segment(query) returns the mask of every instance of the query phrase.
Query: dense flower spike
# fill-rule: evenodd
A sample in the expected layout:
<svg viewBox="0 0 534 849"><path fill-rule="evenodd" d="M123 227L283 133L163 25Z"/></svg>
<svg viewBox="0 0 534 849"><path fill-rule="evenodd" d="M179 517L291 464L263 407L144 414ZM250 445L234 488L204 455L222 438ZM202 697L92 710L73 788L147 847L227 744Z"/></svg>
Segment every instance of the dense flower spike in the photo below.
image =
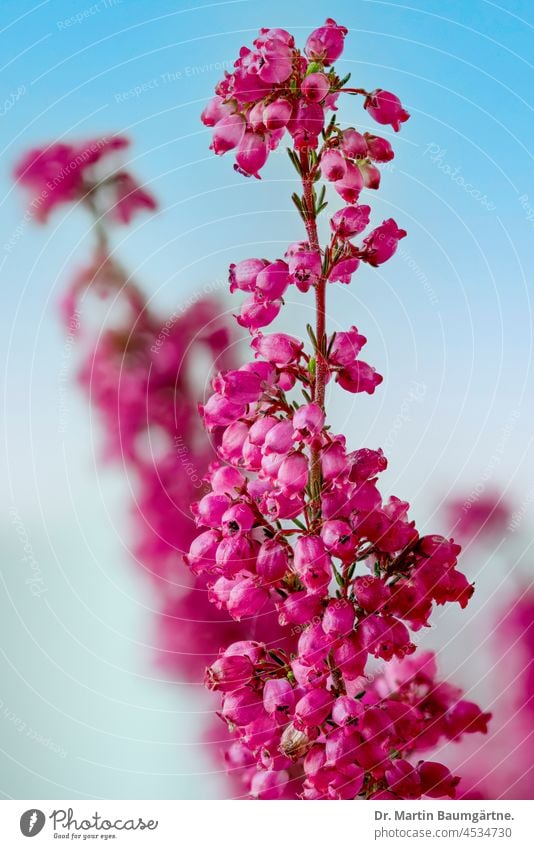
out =
<svg viewBox="0 0 534 849"><path fill-rule="evenodd" d="M200 533L191 545L188 562L195 574L205 576L215 607L255 629L276 616L285 638L226 648L207 672L208 686L223 693L221 715L235 741L226 759L233 769L238 763L249 796L270 799L293 797L319 799L454 797L459 780L442 763L417 759L417 753L444 740L456 740L468 733L485 732L489 716L454 688L438 683L432 654L416 652L411 632L427 626L434 606L454 601L464 608L474 589L456 567L460 546L439 535L420 536L408 514L409 504L393 496L383 501L376 482L387 463L381 450L349 450L344 436L330 431L325 410L325 385L332 380L349 393L373 393L383 378L359 356L367 340L355 327L327 334L325 301L328 282L348 283L362 262L378 267L393 256L405 232L390 218L355 243L370 223L372 207L359 196L380 186L379 164L394 157L389 140L350 127L342 129L334 113L340 93L363 94L365 110L379 123L398 128L409 117L396 96L379 88L373 92L347 88L332 66L342 53L347 30L330 18L309 36L303 53L285 30L262 30L251 48L242 47L234 72L221 81L201 120L214 128L212 147L217 154L236 146L236 170L257 177L269 154L288 132L291 158L303 188L292 197L306 228L305 240L291 244L282 259L248 258L230 266L230 290L248 293L236 320L250 331L255 359L236 370L217 375L212 382L214 393L201 408L206 427L220 436L218 454L233 485L221 488L221 467L208 475L209 493L193 508ZM276 319L290 286L315 293L316 325L308 328L311 350L295 336L263 330ZM324 247L318 243L317 218L327 204L324 178L346 204L332 215L330 239ZM370 660L383 666L369 679Z"/></svg>

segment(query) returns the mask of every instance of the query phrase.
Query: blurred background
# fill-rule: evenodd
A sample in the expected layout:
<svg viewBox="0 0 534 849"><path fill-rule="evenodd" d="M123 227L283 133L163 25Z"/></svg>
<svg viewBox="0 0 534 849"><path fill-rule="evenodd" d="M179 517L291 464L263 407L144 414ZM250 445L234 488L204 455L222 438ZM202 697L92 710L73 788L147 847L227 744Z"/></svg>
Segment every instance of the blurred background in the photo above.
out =
<svg viewBox="0 0 534 849"><path fill-rule="evenodd" d="M485 634L506 597L534 574L529 529L534 521L532 306L534 191L531 162L533 5L527 1L345 0L296 4L272 0L267 7L249 0L203 3L168 0L75 0L4 0L0 22L0 271L3 305L0 315L3 373L2 612L0 619L0 793L6 798L208 798L222 794L222 777L195 739L204 706L199 685L177 683L154 666L153 598L142 570L133 568L129 542L130 483L120 466L108 469L99 464L100 429L85 399L72 383L77 351L59 323L56 306L74 265L85 262L90 241L86 216L74 206L57 211L44 229L25 218L24 199L12 181L13 164L25 149L57 139L90 138L119 131L134 139L126 163L160 200L158 213L138 219L114 241L116 251L143 285L152 305L172 313L198 292L225 292L228 263L250 256L278 256L303 233L289 198L293 177L285 153L272 155L260 181L244 179L208 150L210 134L198 117L223 72L262 26L286 27L302 45L308 33L330 16L350 29L338 68L356 86L385 88L399 95L412 117L395 139L396 160L383 170L381 191L373 199L374 224L392 215L408 232L394 260L381 269L361 268L350 287L330 287L328 311L331 330L355 324L369 339L364 356L386 379L375 395L346 399L332 388L328 402L334 427L354 446L382 447L390 459L384 489L412 502L413 515L423 532L447 530L441 507L453 496L470 505L487 496L506 499L518 514L483 551L468 543L463 569L478 587L468 612L446 610L424 641L439 649L441 668L484 703L490 683L483 674ZM305 297L286 308L277 327L298 334L307 322ZM346 98L340 109L341 122L372 130L359 100Z"/></svg>

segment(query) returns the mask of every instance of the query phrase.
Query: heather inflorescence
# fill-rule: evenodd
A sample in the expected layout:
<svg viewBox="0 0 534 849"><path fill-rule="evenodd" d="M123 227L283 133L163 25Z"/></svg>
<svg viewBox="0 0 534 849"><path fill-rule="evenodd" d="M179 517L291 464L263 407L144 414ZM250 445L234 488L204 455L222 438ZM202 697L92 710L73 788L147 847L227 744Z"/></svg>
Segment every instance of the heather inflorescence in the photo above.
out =
<svg viewBox="0 0 534 849"><path fill-rule="evenodd" d="M347 30L330 19L308 37L303 53L295 47L294 36L282 29L262 29L252 48L242 47L233 73L225 75L201 118L213 131L212 150L218 155L234 150L236 171L258 178L270 152L285 139L302 188L292 198L304 223L305 235L277 259L247 258L230 266L230 291L246 293L236 321L250 331L251 361L214 377L212 395L200 409L207 429L212 432L219 456L208 474L209 491L192 506L199 531L186 558L194 574L206 576L213 605L253 631L264 621L278 620L281 637L266 641L257 636L227 645L206 673L207 686L223 695L220 714L234 740L226 755L230 770L241 775L245 794L264 799L290 798L321 799L454 797L459 779L439 762L418 759L419 753L473 731L485 732L489 717L453 687L437 682L433 655L415 652L413 633L428 625L434 606L454 602L465 608L474 588L456 567L460 547L451 539L418 533L406 502L394 496L383 500L377 480L388 463L381 449L350 449L344 435L332 432L325 410L325 386L332 380L349 393L373 393L383 378L359 356L367 340L354 325L334 334L326 326L326 291L333 282L349 284L361 262L377 267L392 257L405 232L390 218L367 233L372 208L359 195L380 186L380 165L395 155L388 139L338 123L337 102L342 93L362 95L367 116L397 131L409 116L397 97L388 91L349 88L332 66L342 53ZM286 333L264 331L278 316L291 285L315 298L316 323L308 328L309 343ZM330 237L324 246L318 242L317 219L327 205L326 187L330 185L346 205L330 217Z"/></svg>

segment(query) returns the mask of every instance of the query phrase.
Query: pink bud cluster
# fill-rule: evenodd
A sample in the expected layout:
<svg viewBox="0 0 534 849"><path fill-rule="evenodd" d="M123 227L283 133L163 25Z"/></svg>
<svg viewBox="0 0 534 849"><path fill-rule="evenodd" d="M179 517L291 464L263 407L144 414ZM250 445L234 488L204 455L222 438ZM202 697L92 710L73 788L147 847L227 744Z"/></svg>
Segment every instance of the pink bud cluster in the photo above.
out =
<svg viewBox="0 0 534 849"><path fill-rule="evenodd" d="M230 266L230 290L247 294L236 320L250 332L255 359L213 378L213 394L200 409L207 429L213 433L219 459L206 478L210 490L192 506L199 532L186 559L194 574L207 577L210 597L216 608L252 628L275 617L288 638L283 641L244 640L231 644L207 670L207 685L222 693L221 715L236 740L226 755L231 770L241 770L248 794L263 799L294 797L320 799L454 797L458 780L441 763L412 761L415 752L445 739L457 739L467 732L485 731L489 716L461 698L458 690L436 683L432 655L416 655L412 633L427 625L434 606L455 601L465 608L474 588L456 567L460 546L439 535L420 536L408 514L409 504L393 496L384 501L376 483L387 462L381 450L347 448L345 435L332 433L325 414L325 386L332 380L349 393L373 393L383 378L358 356L367 339L354 326L341 333L327 334L325 300L328 282L349 283L361 260L376 267L392 257L405 232L390 218L357 243L353 242L369 225L371 206L358 202L362 191L379 188L379 164L394 156L388 140L339 125L333 115L339 93L362 94L368 115L396 130L409 117L394 94L345 88L332 66L341 53L347 31L330 19L310 35L303 53L296 49L292 35L283 30L262 30L252 49L242 48L233 73L224 77L201 119L214 129L212 149L219 154L235 148L237 171L255 177L287 130L293 142L289 155L302 183L302 195L292 196L306 227L306 240L292 244L279 259L250 258ZM316 296L316 328L308 328L311 350L298 338L281 332L262 333L278 316L290 285ZM325 206L328 183L347 205L331 216L329 241L320 247L316 221ZM378 660L386 668L369 678L370 669Z"/></svg>

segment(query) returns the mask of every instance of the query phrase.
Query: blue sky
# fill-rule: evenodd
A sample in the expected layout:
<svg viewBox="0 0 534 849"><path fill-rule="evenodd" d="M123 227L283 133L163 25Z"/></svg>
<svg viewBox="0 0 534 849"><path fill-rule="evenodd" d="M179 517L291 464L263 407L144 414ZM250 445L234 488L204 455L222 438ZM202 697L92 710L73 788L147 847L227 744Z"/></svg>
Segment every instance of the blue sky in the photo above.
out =
<svg viewBox="0 0 534 849"><path fill-rule="evenodd" d="M197 118L221 73L261 26L283 26L301 39L329 15L350 28L339 70L352 73L353 84L397 92L413 117L394 138L396 157L372 206L376 222L393 215L409 234L395 260L379 270L361 269L350 288L335 286L329 293L329 317L333 328L356 324L369 340L365 355L386 378L373 398L331 399L332 420L356 444L388 446L387 488L413 502L418 520L436 525L435 510L447 491L469 491L483 479L486 487L508 488L520 502L532 486L532 241L534 229L534 189L530 147L533 130L531 45L534 10L530 2L380 2L373 0L268 4L268 20L263 5L246 0L217 3L114 0L36 3L4 0L0 20L0 276L3 302L0 346L5 364L5 484L2 503L19 511L38 550L60 610L73 605L72 628L100 659L108 651L125 672L106 714L99 691L86 706L118 722L113 700L130 687L132 701L147 699L165 717L163 737L171 739L177 725L155 693L136 681L138 648L130 633L148 633L144 591L128 568L121 478L99 471L94 462L99 434L82 400L72 394L67 432L58 434L59 374L66 358L54 306L74 264L84 261L89 242L83 213L74 209L56 214L45 229L27 225L10 249L5 246L23 220L24 204L11 179L12 164L25 148L55 139L125 132L133 138L129 165L160 199L160 211L117 235L116 249L162 309L174 309L193 292L224 278L228 263L250 255L280 255L289 242L301 237L300 223L289 202L292 174L284 156L272 156L261 181L246 181L233 172L229 158L217 159L208 150L209 134ZM5 580L13 603L4 629L18 634L29 602L17 576L17 544L8 518L6 531L12 569ZM75 746L105 752L108 742L95 732L81 745L72 719L60 726ZM94 796L103 774L78 764L76 791ZM46 792L48 781L13 766L13 787ZM341 105L341 121L368 129L367 117L356 98ZM13 678L9 679L17 712L38 715L37 704ZM156 774L171 771L175 753L142 752ZM88 569L93 579L93 603L104 629L99 635L84 607ZM39 609L49 657L55 658L62 638L52 627L47 645L49 614ZM289 307L279 326L293 331L305 308L302 302ZM128 775L130 796L152 789L159 796L171 782L146 785ZM74 664L88 663L88 675L102 673L102 664L69 647ZM124 722L142 730L147 714L132 707ZM23 657L38 666L39 652L22 643L15 667ZM101 636L119 617L119 646ZM58 732L56 709L44 720ZM119 762L124 753L119 747L109 756Z"/></svg>

